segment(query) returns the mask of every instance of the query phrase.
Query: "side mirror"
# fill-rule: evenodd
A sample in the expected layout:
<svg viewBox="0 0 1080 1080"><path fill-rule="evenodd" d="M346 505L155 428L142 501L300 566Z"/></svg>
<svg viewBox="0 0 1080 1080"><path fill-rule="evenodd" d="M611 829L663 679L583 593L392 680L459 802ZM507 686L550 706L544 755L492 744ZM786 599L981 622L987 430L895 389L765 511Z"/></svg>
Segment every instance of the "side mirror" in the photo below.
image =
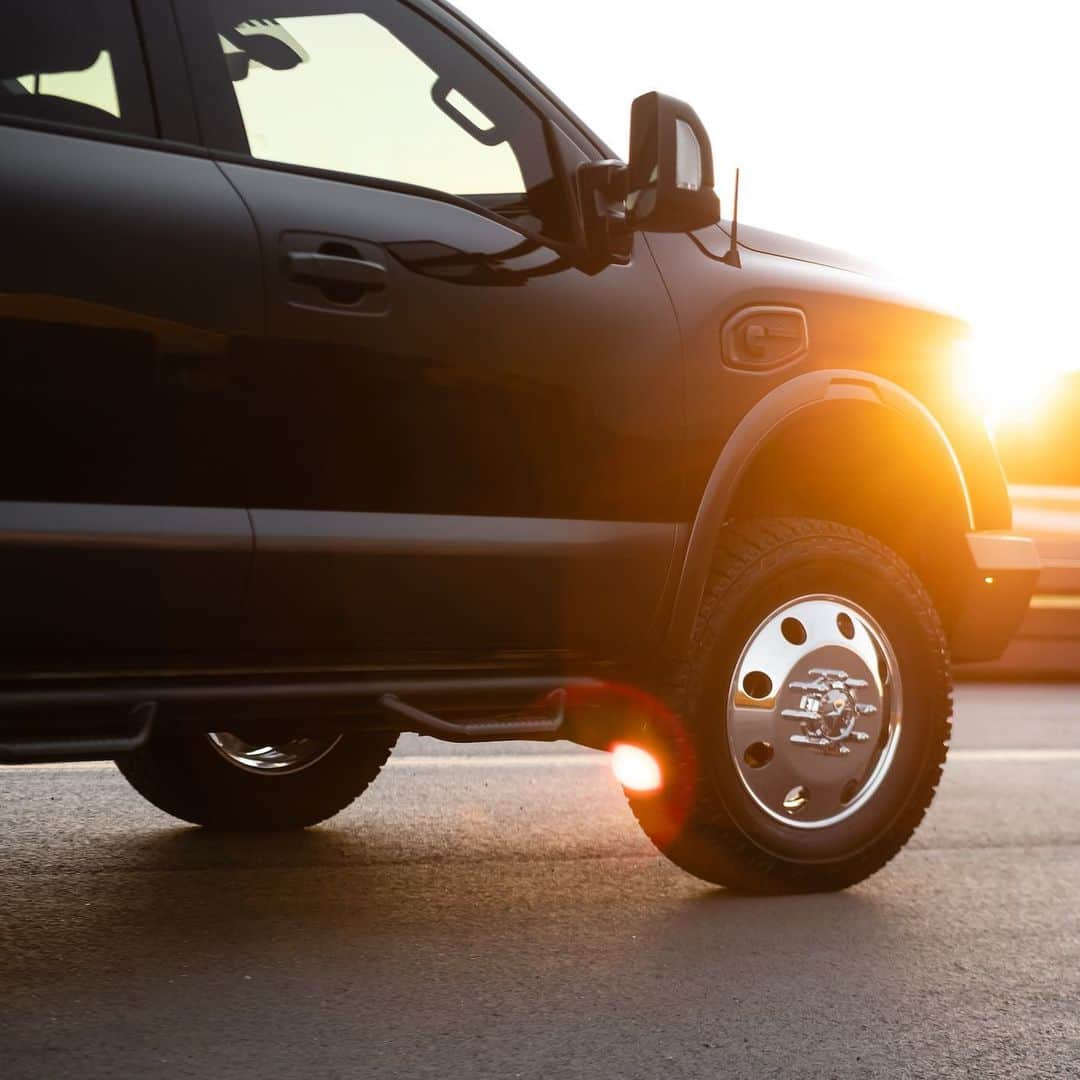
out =
<svg viewBox="0 0 1080 1080"><path fill-rule="evenodd" d="M711 143L703 124L691 105L653 91L636 99L632 108L630 155L628 175L627 218L631 229L672 232L688 232L716 224L720 219L720 203L714 189L714 173Z"/></svg>

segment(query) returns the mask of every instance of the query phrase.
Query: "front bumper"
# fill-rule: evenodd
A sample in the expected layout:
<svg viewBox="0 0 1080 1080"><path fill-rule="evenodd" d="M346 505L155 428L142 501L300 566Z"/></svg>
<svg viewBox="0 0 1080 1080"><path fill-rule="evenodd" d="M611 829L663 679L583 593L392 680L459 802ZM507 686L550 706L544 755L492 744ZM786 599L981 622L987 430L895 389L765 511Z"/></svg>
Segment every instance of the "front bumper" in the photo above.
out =
<svg viewBox="0 0 1080 1080"><path fill-rule="evenodd" d="M1027 612L1042 566L1034 543L1030 538L999 532L975 532L967 535L968 559L951 628L950 643L954 661L963 663L994 660L1003 653Z"/></svg>

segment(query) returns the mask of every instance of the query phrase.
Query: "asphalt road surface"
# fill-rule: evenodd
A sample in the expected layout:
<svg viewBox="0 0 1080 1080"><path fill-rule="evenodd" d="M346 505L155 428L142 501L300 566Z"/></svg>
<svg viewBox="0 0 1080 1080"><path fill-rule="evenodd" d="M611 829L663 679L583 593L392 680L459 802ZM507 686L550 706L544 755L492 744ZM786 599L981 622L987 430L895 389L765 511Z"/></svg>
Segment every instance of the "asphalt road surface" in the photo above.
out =
<svg viewBox="0 0 1080 1080"><path fill-rule="evenodd" d="M139 800L111 766L0 770L0 1078L328 1078L581 1078L1080 1077L1080 686L968 686L960 689L954 754L936 805L911 846L873 880L842 895L753 899L706 887L662 861L638 832L601 756L562 746L445 747L414 738L403 740L392 765L359 803L328 826L287 838L223 838L179 826Z"/></svg>

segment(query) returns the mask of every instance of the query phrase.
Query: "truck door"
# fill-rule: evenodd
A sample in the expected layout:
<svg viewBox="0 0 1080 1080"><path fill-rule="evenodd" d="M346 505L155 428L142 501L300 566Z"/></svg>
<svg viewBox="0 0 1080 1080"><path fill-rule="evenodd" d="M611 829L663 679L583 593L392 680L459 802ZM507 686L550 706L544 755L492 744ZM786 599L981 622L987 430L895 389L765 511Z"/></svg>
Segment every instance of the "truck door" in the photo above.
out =
<svg viewBox="0 0 1080 1080"><path fill-rule="evenodd" d="M642 643L658 604L673 549L681 408L678 333L673 313L647 246L639 241L629 265L583 270L571 176L588 152L557 115L531 104L502 59L434 5L336 0L226 0L180 7L205 131L227 175L250 209L259 232L267 281L267 340L251 355L246 435L252 468L249 489L257 547L252 599L253 631L263 646L395 653L569 650L614 657Z"/></svg>
<svg viewBox="0 0 1080 1080"><path fill-rule="evenodd" d="M0 404L0 646L9 654L79 657L70 663L93 664L93 655L136 666L162 650L194 652L227 643L240 609L251 556L251 529L242 503L237 501L236 384L230 366L237 341L256 332L263 316L257 243L245 206L215 164L193 146L168 149L160 134L131 0L18 0L0 9L0 207L5 245L0 260Z"/></svg>

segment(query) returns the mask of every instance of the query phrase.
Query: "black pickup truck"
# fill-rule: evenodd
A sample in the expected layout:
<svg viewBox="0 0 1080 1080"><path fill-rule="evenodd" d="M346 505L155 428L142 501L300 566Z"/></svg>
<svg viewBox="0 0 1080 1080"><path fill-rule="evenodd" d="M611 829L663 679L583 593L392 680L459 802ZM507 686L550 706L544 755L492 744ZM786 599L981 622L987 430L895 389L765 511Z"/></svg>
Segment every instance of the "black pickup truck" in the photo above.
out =
<svg viewBox="0 0 1080 1080"><path fill-rule="evenodd" d="M0 15L0 461L0 761L113 759L137 790L172 815L213 829L276 830L307 827L340 811L373 780L403 730L461 741L562 738L605 749L621 743L650 755L658 773L629 799L648 836L677 864L709 881L758 892L842 888L873 873L904 845L934 795L950 734L950 663L999 655L1025 610L1039 567L1030 542L1012 535L1008 492L982 421L956 386L961 323L895 294L840 254L722 219L708 138L692 108L654 92L635 102L628 164L479 28L440 0L7 0Z"/></svg>

